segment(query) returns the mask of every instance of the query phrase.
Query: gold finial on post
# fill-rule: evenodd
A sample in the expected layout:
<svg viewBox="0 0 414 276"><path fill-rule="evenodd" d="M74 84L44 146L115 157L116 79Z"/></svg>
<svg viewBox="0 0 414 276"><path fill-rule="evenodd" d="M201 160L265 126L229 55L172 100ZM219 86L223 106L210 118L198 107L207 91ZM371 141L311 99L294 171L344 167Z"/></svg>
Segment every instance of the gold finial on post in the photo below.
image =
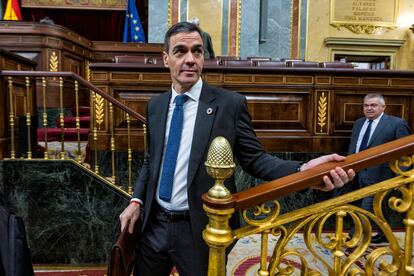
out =
<svg viewBox="0 0 414 276"><path fill-rule="evenodd" d="M231 177L234 172L236 166L233 160L233 156L230 144L224 137L218 136L211 143L205 164L208 174L215 180L215 184L208 192L208 196L212 198L217 200L224 199L229 199L232 195L224 185L224 181L228 178Z"/></svg>
<svg viewBox="0 0 414 276"><path fill-rule="evenodd" d="M203 197L204 204L203 207L209 218L209 223L203 233L203 238L209 247L209 261L208 276L224 276L226 273L225 267L226 253L226 249L234 240L231 229L229 225L229 220L234 212L233 206L235 201L228 189L224 185L225 180L232 176L236 167L233 161L233 156L230 144L225 138L218 136L211 143L205 164L208 173L215 181L214 185Z"/></svg>

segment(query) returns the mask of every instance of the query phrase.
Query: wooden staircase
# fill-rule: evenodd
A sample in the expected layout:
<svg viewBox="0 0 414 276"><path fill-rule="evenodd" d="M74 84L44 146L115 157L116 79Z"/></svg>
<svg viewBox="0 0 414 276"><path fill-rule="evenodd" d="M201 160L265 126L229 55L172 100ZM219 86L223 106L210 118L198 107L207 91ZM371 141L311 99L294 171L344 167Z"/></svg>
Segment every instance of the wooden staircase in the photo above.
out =
<svg viewBox="0 0 414 276"><path fill-rule="evenodd" d="M54 127L53 126L45 128L40 126L37 130L37 135L38 141L45 141L45 130L47 133L46 137L48 142L55 141L62 141L62 125L60 121L59 115L56 119L56 123ZM74 116L76 112L75 108L71 108L70 116L65 116L63 122L63 136L65 141L77 141L76 117ZM80 106L79 109L80 136L80 141L88 141L88 135L90 131L90 123L91 119L90 114L90 106Z"/></svg>

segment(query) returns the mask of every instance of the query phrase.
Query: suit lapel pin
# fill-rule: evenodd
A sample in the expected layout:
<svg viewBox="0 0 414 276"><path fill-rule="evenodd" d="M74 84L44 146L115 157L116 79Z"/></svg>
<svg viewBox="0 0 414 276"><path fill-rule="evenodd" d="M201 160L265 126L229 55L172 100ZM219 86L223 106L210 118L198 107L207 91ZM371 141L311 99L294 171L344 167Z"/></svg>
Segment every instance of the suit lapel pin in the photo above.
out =
<svg viewBox="0 0 414 276"><path fill-rule="evenodd" d="M213 113L213 109L211 108L207 108L206 112L209 116L210 115Z"/></svg>

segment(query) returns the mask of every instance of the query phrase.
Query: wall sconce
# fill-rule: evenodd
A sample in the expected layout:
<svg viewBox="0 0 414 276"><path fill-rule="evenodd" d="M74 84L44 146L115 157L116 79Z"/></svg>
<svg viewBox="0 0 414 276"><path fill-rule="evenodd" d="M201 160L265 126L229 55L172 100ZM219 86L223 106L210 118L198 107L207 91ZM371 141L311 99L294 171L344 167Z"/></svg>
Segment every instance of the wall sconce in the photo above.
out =
<svg viewBox="0 0 414 276"><path fill-rule="evenodd" d="M409 28L413 34L414 32L414 24L412 24L410 28Z"/></svg>

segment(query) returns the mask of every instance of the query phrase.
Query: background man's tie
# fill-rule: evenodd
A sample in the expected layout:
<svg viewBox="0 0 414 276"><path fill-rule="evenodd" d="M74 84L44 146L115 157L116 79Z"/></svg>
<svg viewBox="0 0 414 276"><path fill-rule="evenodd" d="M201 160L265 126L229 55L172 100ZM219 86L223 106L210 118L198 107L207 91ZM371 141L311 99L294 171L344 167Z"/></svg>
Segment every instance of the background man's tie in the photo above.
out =
<svg viewBox="0 0 414 276"><path fill-rule="evenodd" d="M364 150L368 148L367 147L370 135L371 129L371 127L373 120L369 120L368 125L368 126L364 135L361 143L359 148L359 152Z"/></svg>
<svg viewBox="0 0 414 276"><path fill-rule="evenodd" d="M175 170L177 158L181 137L183 125L183 105L187 99L187 95L182 94L175 97L175 106L172 117L169 132L167 145L164 157L162 172L160 183L159 198L167 202L170 202L171 196Z"/></svg>

